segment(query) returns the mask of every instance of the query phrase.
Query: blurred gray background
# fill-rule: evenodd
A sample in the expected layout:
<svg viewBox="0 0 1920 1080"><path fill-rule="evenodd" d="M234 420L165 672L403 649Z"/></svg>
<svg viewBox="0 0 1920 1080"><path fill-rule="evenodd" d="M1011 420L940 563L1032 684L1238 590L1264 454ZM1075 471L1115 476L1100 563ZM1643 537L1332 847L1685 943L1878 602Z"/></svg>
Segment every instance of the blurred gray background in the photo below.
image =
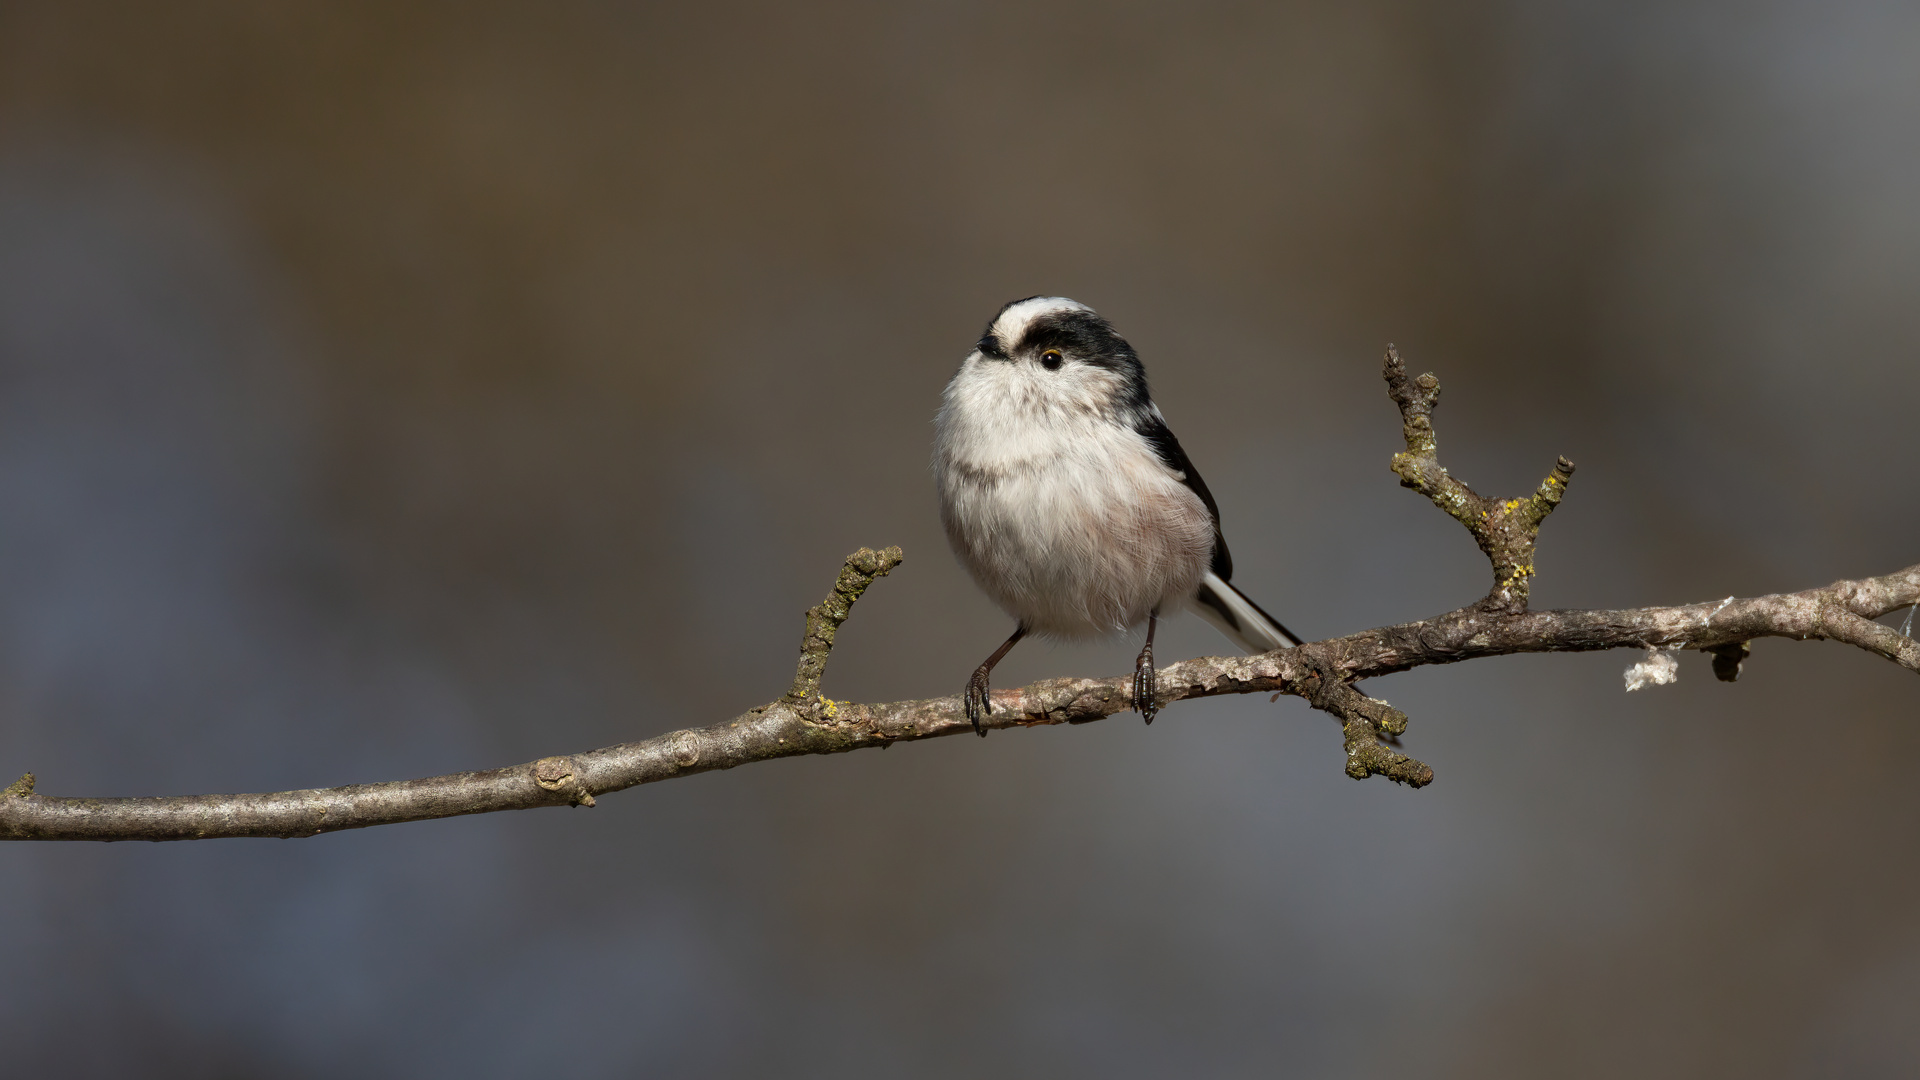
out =
<svg viewBox="0 0 1920 1080"><path fill-rule="evenodd" d="M951 694L1009 627L947 554L925 465L938 391L999 303L1036 292L1072 295L1110 315L1146 357L1163 410L1220 498L1244 588L1315 638L1436 614L1484 593L1488 570L1466 535L1386 471L1400 432L1377 371L1385 342L1444 379L1443 459L1487 493L1527 492L1563 452L1581 469L1542 538L1535 606L1636 606L1803 588L1919 562L1920 9L1902 3L1310 3L104 4L0 3L0 767L69 796L273 790L491 767L722 720L782 692L802 621L853 547L903 544L908 562L871 591L841 637L825 690L862 701ZM0 1040L11 1072L69 1076L698 1076L1907 1077L1920 1070L1919 683L1842 645L1763 641L1735 686L1687 654L1678 685L1625 695L1626 653L1489 660L1368 683L1413 717L1407 746L1439 774L1426 791L1346 779L1335 726L1294 699L1178 704L1149 729L1132 719L759 765L551 809L283 841L0 849ZM1136 644L1021 648L997 681L1125 671ZM1163 637L1163 660L1225 649L1192 618Z"/></svg>

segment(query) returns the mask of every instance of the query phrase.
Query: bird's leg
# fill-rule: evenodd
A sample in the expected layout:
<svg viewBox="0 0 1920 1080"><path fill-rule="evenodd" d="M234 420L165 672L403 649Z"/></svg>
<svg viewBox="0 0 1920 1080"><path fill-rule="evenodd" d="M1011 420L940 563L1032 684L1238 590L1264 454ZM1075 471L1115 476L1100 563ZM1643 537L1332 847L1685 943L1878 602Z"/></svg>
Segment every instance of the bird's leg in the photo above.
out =
<svg viewBox="0 0 1920 1080"><path fill-rule="evenodd" d="M1144 646L1137 658L1132 689L1132 707L1142 715L1146 723L1150 725L1157 712L1155 697L1157 692L1155 671L1153 661L1153 640L1157 622L1157 612L1150 613L1147 634Z"/></svg>
<svg viewBox="0 0 1920 1080"><path fill-rule="evenodd" d="M965 696L965 712L977 734L984 738L987 732L982 723L982 716L992 712L989 697L989 676L995 665L1029 632L1024 624L1020 624L1006 641L977 668L969 681Z"/></svg>

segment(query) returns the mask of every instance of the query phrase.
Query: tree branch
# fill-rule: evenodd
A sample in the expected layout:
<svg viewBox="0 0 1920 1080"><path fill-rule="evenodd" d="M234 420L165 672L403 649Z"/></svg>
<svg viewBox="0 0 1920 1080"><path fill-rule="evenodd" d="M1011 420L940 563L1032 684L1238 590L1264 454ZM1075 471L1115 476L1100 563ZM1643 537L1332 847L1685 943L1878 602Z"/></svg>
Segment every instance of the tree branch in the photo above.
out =
<svg viewBox="0 0 1920 1080"><path fill-rule="evenodd" d="M1394 346L1388 345L1384 373L1391 397L1400 407L1407 450L1394 456L1391 467L1403 485L1423 494L1469 530L1494 567L1494 587L1478 606L1490 612L1514 612L1526 610L1534 568L1533 555L1540 526L1561 500L1576 466L1563 456L1531 497L1502 500L1480 496L1438 463L1436 436L1431 418L1440 398L1440 382L1431 372L1410 379Z"/></svg>
<svg viewBox="0 0 1920 1080"><path fill-rule="evenodd" d="M833 590L824 600L806 613L806 626L794 682L782 701L793 705L816 704L831 710L833 702L819 698L818 689L839 628L850 615L852 607L876 578L886 575L904 560L902 549L894 545L878 552L863 548L848 557L837 579Z"/></svg>
<svg viewBox="0 0 1920 1080"><path fill-rule="evenodd" d="M1528 611L1526 605L1539 526L1560 500L1574 467L1563 457L1533 496L1494 501L1478 495L1439 465L1432 421L1440 384L1430 373L1411 380L1391 348L1384 368L1390 395L1400 407L1408 450L1393 457L1393 471L1468 528L1494 567L1494 590L1472 605L1423 621L1390 626L1255 656L1201 658L1174 664L1158 672L1159 701L1265 692L1296 695L1340 721L1350 777L1382 776L1417 788L1431 781L1432 770L1395 749L1407 714L1354 688L1358 681L1422 666L1519 653L1638 648L1701 650L1712 655L1715 675L1732 682L1756 637L1823 638L1848 643L1920 673L1920 643L1873 619L1920 601L1920 564L1881 577L1844 581L1800 592L1686 605L1613 611ZM960 696L879 704L839 703L818 694L838 628L869 584L902 562L900 548L849 555L830 595L809 612L795 682L783 697L720 724L499 769L393 782L274 793L137 798L66 798L35 794L32 773L0 791L0 838L18 840L171 840L225 837L291 837L416 820L554 805L593 806L596 796L647 783L782 757L840 752L972 732ZM987 728L1093 722L1130 709L1131 675L1104 679L1064 678L995 692Z"/></svg>

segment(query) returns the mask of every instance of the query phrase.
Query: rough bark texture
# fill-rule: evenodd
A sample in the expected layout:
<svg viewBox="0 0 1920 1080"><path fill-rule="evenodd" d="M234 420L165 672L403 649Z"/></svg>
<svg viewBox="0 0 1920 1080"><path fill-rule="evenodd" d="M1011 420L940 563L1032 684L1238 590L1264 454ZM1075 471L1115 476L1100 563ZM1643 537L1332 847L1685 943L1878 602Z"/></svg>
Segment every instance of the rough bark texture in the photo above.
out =
<svg viewBox="0 0 1920 1080"><path fill-rule="evenodd" d="M1920 567L1795 593L1618 611L1528 611L1526 605L1539 526L1564 494L1574 466L1563 457L1533 496L1500 501L1478 495L1439 465L1432 423L1440 383L1430 374L1410 379L1391 348L1384 368L1390 394L1401 410L1408 450L1393 457L1393 472L1468 528L1494 567L1494 587L1485 599L1436 617L1249 657L1208 657L1174 664L1158 671L1159 702L1257 692L1296 694L1341 722L1348 774L1358 779L1377 775L1418 788L1432 780L1432 770L1396 749L1407 715L1356 690L1355 682L1420 666L1526 652L1587 651L1628 647L1697 650L1711 654L1716 676L1732 682L1756 637L1823 638L1854 645L1920 673L1920 642L1873 619L1920 602ZM0 838L20 840L170 840L224 837L288 837L456 815L560 805L592 806L598 795L656 781L786 756L831 753L973 732L960 696L880 704L837 703L818 692L837 630L867 586L902 562L900 548L849 555L831 594L809 613L793 688L779 700L710 727L492 770L384 783L274 793L137 798L67 798L35 794L32 773L0 791ZM1131 675L1102 679L1065 678L994 692L989 729L1090 722L1130 709Z"/></svg>
<svg viewBox="0 0 1920 1080"><path fill-rule="evenodd" d="M1440 399L1440 381L1431 373L1409 378L1394 346L1388 345L1384 370L1390 395L1401 409L1407 451L1395 455L1391 466L1403 485L1424 495L1469 530L1494 567L1493 590L1477 605L1490 612L1525 611L1535 570L1533 558L1539 527L1560 502L1576 466L1563 456L1531 497L1493 500L1477 494L1439 464L1432 414Z"/></svg>

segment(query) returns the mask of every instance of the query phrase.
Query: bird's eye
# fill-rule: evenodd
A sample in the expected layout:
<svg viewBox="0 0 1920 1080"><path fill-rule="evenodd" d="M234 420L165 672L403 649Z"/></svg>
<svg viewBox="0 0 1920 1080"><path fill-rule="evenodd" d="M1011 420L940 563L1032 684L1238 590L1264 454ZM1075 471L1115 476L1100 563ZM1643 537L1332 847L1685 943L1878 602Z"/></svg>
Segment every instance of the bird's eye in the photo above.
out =
<svg viewBox="0 0 1920 1080"><path fill-rule="evenodd" d="M1058 349L1048 349L1041 354L1041 362L1047 370L1058 370L1063 362L1063 355Z"/></svg>

